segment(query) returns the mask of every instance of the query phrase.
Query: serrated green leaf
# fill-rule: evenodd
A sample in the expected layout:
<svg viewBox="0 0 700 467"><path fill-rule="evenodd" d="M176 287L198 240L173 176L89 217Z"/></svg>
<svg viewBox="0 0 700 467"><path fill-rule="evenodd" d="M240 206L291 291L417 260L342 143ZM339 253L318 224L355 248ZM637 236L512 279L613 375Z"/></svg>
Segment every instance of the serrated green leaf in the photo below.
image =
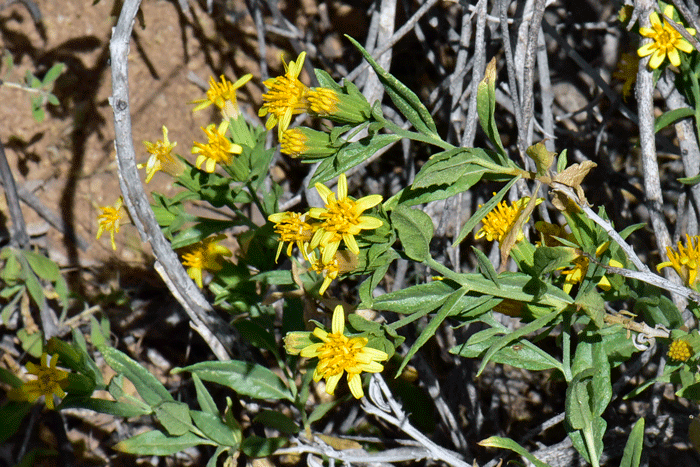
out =
<svg viewBox="0 0 700 467"><path fill-rule="evenodd" d="M166 388L159 382L155 376L138 363L130 358L122 352L111 347L102 346L98 347L106 362L116 373L121 374L131 381L138 393L145 402L152 407L156 407L163 402L172 402L174 399Z"/></svg>
<svg viewBox="0 0 700 467"><path fill-rule="evenodd" d="M516 442L513 439L494 436L492 436L478 443L480 446L497 448L510 450L525 458L537 467L549 467L549 465L539 460Z"/></svg>
<svg viewBox="0 0 700 467"><path fill-rule="evenodd" d="M112 448L116 450L136 455L148 455L167 456L182 451L191 447L203 444L213 445L214 443L204 439L192 433L187 433L181 436L170 437L159 431L154 430L140 434L118 443Z"/></svg>
<svg viewBox="0 0 700 467"><path fill-rule="evenodd" d="M242 437L240 431L236 432L223 422L219 414L213 414L201 411L191 410L189 414L197 427L201 432L213 441L220 445L229 446L235 448L239 447Z"/></svg>
<svg viewBox="0 0 700 467"><path fill-rule="evenodd" d="M429 245L433 235L433 226L432 219L425 212L399 205L391 213L391 220L396 230L405 252L410 258L416 261L422 261L430 256Z"/></svg>
<svg viewBox="0 0 700 467"><path fill-rule="evenodd" d="M535 250L533 259L534 263L533 270L534 275L540 277L566 266L572 263L579 256L572 248L563 246L555 247L540 246Z"/></svg>
<svg viewBox="0 0 700 467"><path fill-rule="evenodd" d="M192 425L189 413L189 407L185 403L173 401L167 401L160 404L154 408L154 412L158 420L171 436L179 436L189 432Z"/></svg>
<svg viewBox="0 0 700 467"><path fill-rule="evenodd" d="M373 58L359 43L349 36L345 35L360 52L374 70L385 89L387 94L400 112L410 121L417 130L425 135L438 138L436 126L428 110L414 93L392 75L381 67Z"/></svg>
<svg viewBox="0 0 700 467"><path fill-rule="evenodd" d="M172 373L178 373L185 371L195 373L203 380L217 383L231 388L239 394L259 399L277 400L282 399L293 401L294 397L279 377L267 368L260 365L247 362L233 360L222 362L203 362L183 368L175 368Z"/></svg>
<svg viewBox="0 0 700 467"><path fill-rule="evenodd" d="M466 237L486 215L494 209L497 204L501 201L511 187L520 177L514 177L497 193L488 201L478 209L462 227L457 237L453 243L453 247L457 245L466 238Z"/></svg>

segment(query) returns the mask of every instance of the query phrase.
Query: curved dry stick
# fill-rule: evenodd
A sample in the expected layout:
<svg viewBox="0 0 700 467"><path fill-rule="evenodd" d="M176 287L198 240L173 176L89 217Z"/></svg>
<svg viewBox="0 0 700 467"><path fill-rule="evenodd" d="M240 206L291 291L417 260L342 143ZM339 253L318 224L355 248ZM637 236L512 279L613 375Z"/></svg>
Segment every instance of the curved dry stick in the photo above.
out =
<svg viewBox="0 0 700 467"><path fill-rule="evenodd" d="M156 259L162 266L157 269L170 289L188 314L194 328L205 340L219 360L229 360L226 349L231 347L234 342L234 336L227 324L216 315L209 304L187 274L170 245L162 234L143 188L136 165L129 108L128 67L128 55L130 36L141 0L126 0L110 41L112 88L113 95L110 101L114 112L115 132L115 139L120 187L124 196L124 202L144 242L150 242Z"/></svg>

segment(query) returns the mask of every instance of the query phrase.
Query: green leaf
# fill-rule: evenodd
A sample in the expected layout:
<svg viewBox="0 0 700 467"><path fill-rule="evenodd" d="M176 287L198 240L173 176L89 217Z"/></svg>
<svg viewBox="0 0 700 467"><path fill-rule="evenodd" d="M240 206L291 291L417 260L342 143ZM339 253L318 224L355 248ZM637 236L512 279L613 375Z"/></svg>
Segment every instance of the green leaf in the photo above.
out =
<svg viewBox="0 0 700 467"><path fill-rule="evenodd" d="M199 430L210 439L220 445L228 446L236 448L240 444L242 437L241 433L232 429L222 421L219 414L213 414L201 411L191 410L189 414Z"/></svg>
<svg viewBox="0 0 700 467"><path fill-rule="evenodd" d="M54 262L45 256L29 251L24 251L23 254L33 271L41 278L55 283L60 275L59 269L55 262Z"/></svg>
<svg viewBox="0 0 700 467"><path fill-rule="evenodd" d="M250 457L257 458L265 457L269 456L288 442L288 438L277 437L265 438L253 435L245 439L241 444L241 451Z"/></svg>
<svg viewBox="0 0 700 467"><path fill-rule="evenodd" d="M656 133L667 126L672 124L681 119L694 116L695 112L694 109L690 108L683 107L669 111L664 113L656 119L654 126L654 132Z"/></svg>
<svg viewBox="0 0 700 467"><path fill-rule="evenodd" d="M459 234L453 243L453 247L460 243L465 238L488 213L492 211L495 207L503 198L511 187L520 177L514 177L497 193L488 201L477 210L464 225L460 231Z"/></svg>
<svg viewBox="0 0 700 467"><path fill-rule="evenodd" d="M537 467L549 467L549 465L539 460L516 442L513 439L494 436L492 436L478 443L480 446L497 448L510 450L520 455L532 463Z"/></svg>
<svg viewBox="0 0 700 467"><path fill-rule="evenodd" d="M390 198L384 204L385 209L389 210L393 209L399 204L406 206L413 206L447 198L466 191L482 179L482 178L487 171L484 167L471 164L466 170L463 176L459 178L456 182L450 185L435 185L425 188L414 189L410 187L406 187Z"/></svg>
<svg viewBox="0 0 700 467"><path fill-rule="evenodd" d="M34 404L26 402L21 402L9 401L0 406L0 419L3 423L0 423L0 444L4 445L5 441L16 433L19 429L25 416L27 415Z"/></svg>
<svg viewBox="0 0 700 467"><path fill-rule="evenodd" d="M332 409L345 401L341 398L338 399L316 405L316 406L308 418L308 423L309 425L319 420L324 416Z"/></svg>
<svg viewBox="0 0 700 467"><path fill-rule="evenodd" d="M398 377L412 357L430 338L434 336L439 326L449 315L453 313L453 310L461 298L466 294L467 290L466 288L459 288L449 296L447 300L440 309L437 314L428 324L423 330L409 350L398 369L395 375Z"/></svg>
<svg viewBox="0 0 700 467"><path fill-rule="evenodd" d="M293 401L294 397L279 377L264 366L246 362L233 360L224 362L204 362L182 368L175 368L172 372L176 374L185 371L195 373L203 380L217 383L231 388L239 394L259 399L277 400L282 399Z"/></svg>
<svg viewBox="0 0 700 467"><path fill-rule="evenodd" d="M695 185L699 183L700 183L700 174L690 177L686 177L678 178L677 180L681 183L687 185Z"/></svg>
<svg viewBox="0 0 700 467"><path fill-rule="evenodd" d="M492 345L486 353L477 372L477 376L479 376L493 356L504 347L508 345L527 334L538 331L547 325L557 317L561 313L558 311L554 311L537 319L517 330L502 337Z"/></svg>
<svg viewBox="0 0 700 467"><path fill-rule="evenodd" d="M348 143L342 147L337 153L332 156L325 158L319 165L309 183L309 188L313 187L316 183L324 183L360 164L386 146L402 138L394 134L381 134L377 133L354 142Z"/></svg>
<svg viewBox="0 0 700 467"><path fill-rule="evenodd" d="M540 246L535 249L533 261L534 261L533 272L535 276L540 277L559 269L572 263L579 256L572 248L560 246L554 247Z"/></svg>
<svg viewBox="0 0 700 467"><path fill-rule="evenodd" d="M496 147L500 154L506 155L496 124L495 119L496 98L495 95L496 71L496 58L494 57L486 67L484 79L479 84L477 88L477 111L479 118L480 125L490 140Z"/></svg>
<svg viewBox="0 0 700 467"><path fill-rule="evenodd" d="M439 138L435 124L430 113L417 96L407 87L379 65L373 58L359 43L349 36L345 35L360 52L374 70L385 89L387 94L391 99L398 109L413 125L418 131L427 136Z"/></svg>
<svg viewBox="0 0 700 467"><path fill-rule="evenodd" d="M290 434L295 434L301 430L294 421L282 413L277 411L269 410L264 410L253 418L253 422L257 422L280 431L281 433Z"/></svg>
<svg viewBox="0 0 700 467"><path fill-rule="evenodd" d="M413 189L425 188L437 185L450 185L455 183L464 175L480 168L484 168L480 161L486 164L495 166L499 163L494 162L493 158L485 150L478 148L455 148L432 155L417 174L411 187Z"/></svg>
<svg viewBox="0 0 700 467"><path fill-rule="evenodd" d="M65 65L62 63L56 63L47 71L44 77L42 84L45 86L53 84L53 83L63 71L65 69Z"/></svg>
<svg viewBox="0 0 700 467"><path fill-rule="evenodd" d="M209 392L206 388L201 380L197 375L193 373L192 376L195 386L197 393L197 398L200 408L205 412L214 415L218 416L219 412L217 407L212 397Z"/></svg>
<svg viewBox="0 0 700 467"><path fill-rule="evenodd" d="M479 268L484 277L491 281L498 287L498 275L493 266L491 262L485 254L480 250L472 245L473 252L475 253Z"/></svg>
<svg viewBox="0 0 700 467"><path fill-rule="evenodd" d="M581 430L591 426L593 415L591 408L590 393L591 380L595 370L590 368L577 374L567 388L566 395L566 418L572 429Z"/></svg>
<svg viewBox="0 0 700 467"><path fill-rule="evenodd" d="M189 413L189 407L184 402L166 401L153 408L157 418L170 435L175 436L179 436L189 432L192 425Z"/></svg>
<svg viewBox="0 0 700 467"><path fill-rule="evenodd" d="M19 340L24 351L25 351L37 359L42 355L43 347L43 332L41 331L35 332L31 334L28 333L26 328L22 328L17 331L16 335Z"/></svg>
<svg viewBox="0 0 700 467"><path fill-rule="evenodd" d="M151 414L152 410L146 406L139 406L125 402L119 402L95 398L77 397L75 398L70 394L61 401L60 408L81 408L122 418L136 417Z"/></svg>
<svg viewBox="0 0 700 467"><path fill-rule="evenodd" d="M546 352L535 345L527 339L521 338L510 345L503 347L490 358L493 363L505 364L531 371L540 371L550 369L559 369L563 374L563 368L560 362ZM490 328L472 335L469 340L450 349L450 353L467 358L483 358L485 353L500 337L503 331L495 328Z"/></svg>
<svg viewBox="0 0 700 467"><path fill-rule="evenodd" d="M106 362L116 373L121 374L132 382L135 388L144 401L151 407L155 407L164 402L170 402L174 401L168 390L159 382L155 376L138 363L120 351L103 345L104 346L98 347Z"/></svg>
<svg viewBox="0 0 700 467"><path fill-rule="evenodd" d="M644 418L640 418L635 424L631 431L624 449L620 467L639 467L643 448L644 434Z"/></svg>
<svg viewBox="0 0 700 467"><path fill-rule="evenodd" d="M184 450L197 445L206 444L214 445L215 444L192 433L187 433L181 436L170 437L159 431L153 430L135 436L116 444L113 448L119 451L136 455L148 455L167 456Z"/></svg>
<svg viewBox="0 0 700 467"><path fill-rule="evenodd" d="M391 220L396 230L405 252L408 257L416 261L422 261L430 256L429 245L433 235L433 226L432 219L424 212L399 205L391 213Z"/></svg>

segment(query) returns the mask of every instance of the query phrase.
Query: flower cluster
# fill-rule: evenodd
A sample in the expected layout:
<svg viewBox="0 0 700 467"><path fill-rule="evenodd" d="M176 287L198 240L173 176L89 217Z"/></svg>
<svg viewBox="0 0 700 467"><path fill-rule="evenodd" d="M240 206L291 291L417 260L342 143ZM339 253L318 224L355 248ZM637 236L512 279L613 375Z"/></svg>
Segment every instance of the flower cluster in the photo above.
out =
<svg viewBox="0 0 700 467"><path fill-rule="evenodd" d="M297 245L302 254L312 265L312 269L322 274L325 280L319 292L323 294L332 281L339 273L351 271L340 266L348 263L337 255L341 242L353 255L358 255L360 251L355 237L363 230L372 230L382 226L383 222L378 218L362 214L367 210L376 206L382 201L382 195L370 195L356 200L348 196L347 178L344 173L338 177L337 194L318 182L315 187L326 205L322 208L312 208L306 213L281 212L270 215L267 219L275 224L275 231L280 237L276 260L284 247L284 243L288 243L287 254L291 255L293 245ZM320 254L318 258L312 253L318 247Z"/></svg>
<svg viewBox="0 0 700 467"><path fill-rule="evenodd" d="M686 53L690 53L694 50L691 44L675 29L671 26L665 17L662 22L657 12L652 12L649 17L652 28L647 28L643 27L639 29L640 35L654 40L637 49L639 57L645 57L651 55L649 66L652 69L657 69L664 61L667 56L672 65L678 67L681 63L679 50ZM675 11L672 5L667 5L664 10L664 15L673 20ZM695 35L696 31L692 28L685 28L690 35ZM679 22L673 22L683 27Z"/></svg>
<svg viewBox="0 0 700 467"><path fill-rule="evenodd" d="M681 362L685 362L689 360L693 354L693 350L690 344L684 340L678 339L672 342L670 346L667 354L670 359Z"/></svg>
<svg viewBox="0 0 700 467"><path fill-rule="evenodd" d="M338 384L344 373L347 373L348 385L354 397L358 399L364 396L360 375L362 372L375 373L383 371L383 366L380 362L388 359L388 353L368 346L368 338L360 336L349 337L345 335L345 317L342 305L337 305L334 310L330 333L318 327L310 334L321 341L313 343L306 332L289 333L285 339L285 346L288 353L308 358L318 358L318 362L312 378L317 382L325 378L327 394L333 395Z"/></svg>
<svg viewBox="0 0 700 467"><path fill-rule="evenodd" d="M308 154L313 157L326 156L336 152L328 150L328 136L317 137L309 137L311 129L303 129L301 133L296 130L288 130L292 116L304 113L319 117L327 118L337 123L346 124L359 124L368 120L371 113L371 109L365 98L358 92L346 92L340 88L317 87L309 88L298 79L303 68L306 52L301 52L296 61L283 62L285 74L265 80L263 84L269 90L263 94L263 105L257 114L261 117L267 116L266 128L271 129L277 124L279 140L282 144L282 152L297 157Z"/></svg>

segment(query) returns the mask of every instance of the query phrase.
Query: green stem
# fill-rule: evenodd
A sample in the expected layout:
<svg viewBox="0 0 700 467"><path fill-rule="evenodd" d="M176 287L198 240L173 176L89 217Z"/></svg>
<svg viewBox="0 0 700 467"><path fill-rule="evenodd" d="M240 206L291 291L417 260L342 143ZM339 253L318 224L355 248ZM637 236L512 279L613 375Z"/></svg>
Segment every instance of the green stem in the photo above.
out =
<svg viewBox="0 0 700 467"><path fill-rule="evenodd" d="M591 463L592 467L599 467L599 462L595 447L595 442L593 438L592 429L590 423L589 426L583 430L583 434Z"/></svg>
<svg viewBox="0 0 700 467"><path fill-rule="evenodd" d="M382 122L386 127L399 136L416 141L418 141L440 147L446 150L455 149L455 146L440 139L429 137L419 133L406 130L403 129L397 125L387 120L383 120Z"/></svg>
<svg viewBox="0 0 700 467"><path fill-rule="evenodd" d="M463 278L460 274L456 273L447 267L435 261L432 257L429 256L422 262L426 265L443 276L455 281L456 282L461 283Z"/></svg>

